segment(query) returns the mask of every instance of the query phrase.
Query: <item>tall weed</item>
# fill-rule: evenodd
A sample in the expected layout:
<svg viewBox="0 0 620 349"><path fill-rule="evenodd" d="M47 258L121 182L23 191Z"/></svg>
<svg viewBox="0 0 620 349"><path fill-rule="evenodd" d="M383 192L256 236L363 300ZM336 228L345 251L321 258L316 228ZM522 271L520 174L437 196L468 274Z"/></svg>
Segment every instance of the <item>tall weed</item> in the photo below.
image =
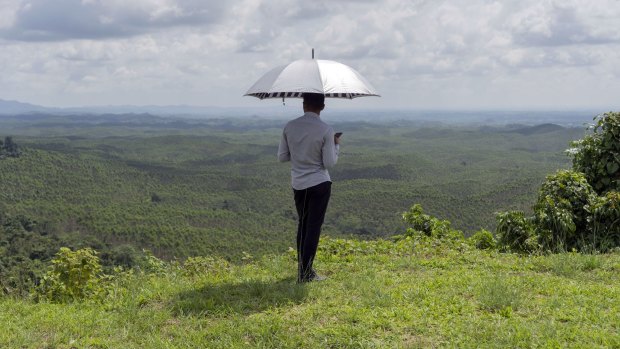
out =
<svg viewBox="0 0 620 349"><path fill-rule="evenodd" d="M549 272L558 276L567 277L574 277L580 272L589 272L593 270L601 268L603 265L603 261L600 255L594 254L582 254L574 252L563 253L540 257L534 260L534 266L536 270L544 272Z"/></svg>
<svg viewBox="0 0 620 349"><path fill-rule="evenodd" d="M513 310L517 310L521 302L521 292L516 283L512 282L506 275L498 275L493 277L483 280L478 289L478 300L482 309L492 312L498 312L503 316L508 317L511 315Z"/></svg>

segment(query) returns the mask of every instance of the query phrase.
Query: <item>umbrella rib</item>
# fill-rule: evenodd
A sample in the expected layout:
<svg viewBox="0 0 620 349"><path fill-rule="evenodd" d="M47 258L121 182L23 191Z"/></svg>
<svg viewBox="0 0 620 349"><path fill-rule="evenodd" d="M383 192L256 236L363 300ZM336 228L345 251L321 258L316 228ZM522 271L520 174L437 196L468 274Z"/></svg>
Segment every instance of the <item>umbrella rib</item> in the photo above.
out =
<svg viewBox="0 0 620 349"><path fill-rule="evenodd" d="M318 60L314 60L313 58L313 63L316 65L318 73L319 73L319 77L321 82L322 93L325 94L325 86L324 86L322 73L320 67L318 63Z"/></svg>

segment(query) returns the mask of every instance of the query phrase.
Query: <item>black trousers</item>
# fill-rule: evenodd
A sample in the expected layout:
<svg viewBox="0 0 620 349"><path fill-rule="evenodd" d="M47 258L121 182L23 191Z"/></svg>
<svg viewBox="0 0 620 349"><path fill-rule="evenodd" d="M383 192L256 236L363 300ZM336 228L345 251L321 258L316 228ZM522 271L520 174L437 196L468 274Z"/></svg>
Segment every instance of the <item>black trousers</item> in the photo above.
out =
<svg viewBox="0 0 620 349"><path fill-rule="evenodd" d="M313 276L313 271L312 266L318 246L321 230L331 193L331 182L327 181L315 186L302 190L294 190L294 195L295 203L299 219L297 235L298 278L298 282L307 280Z"/></svg>

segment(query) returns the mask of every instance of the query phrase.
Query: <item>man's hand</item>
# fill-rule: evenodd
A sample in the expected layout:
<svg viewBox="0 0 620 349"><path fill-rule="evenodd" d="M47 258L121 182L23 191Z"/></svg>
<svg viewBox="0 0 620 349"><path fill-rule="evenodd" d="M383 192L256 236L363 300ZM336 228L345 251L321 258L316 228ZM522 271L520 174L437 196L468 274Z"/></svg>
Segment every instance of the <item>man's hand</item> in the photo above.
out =
<svg viewBox="0 0 620 349"><path fill-rule="evenodd" d="M335 144L339 144L340 142L340 138L342 135L342 133L338 133L334 135L334 142Z"/></svg>

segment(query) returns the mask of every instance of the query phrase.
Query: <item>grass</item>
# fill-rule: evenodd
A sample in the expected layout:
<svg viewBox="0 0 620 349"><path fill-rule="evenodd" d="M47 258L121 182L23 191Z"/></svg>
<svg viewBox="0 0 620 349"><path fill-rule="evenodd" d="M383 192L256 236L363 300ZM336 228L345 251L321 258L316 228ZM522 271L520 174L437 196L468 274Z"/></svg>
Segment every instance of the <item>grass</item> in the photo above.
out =
<svg viewBox="0 0 620 349"><path fill-rule="evenodd" d="M482 308L489 311L495 311L506 317L510 317L513 310L516 310L520 304L521 294L518 284L507 275L496 275L479 284L478 299Z"/></svg>
<svg viewBox="0 0 620 349"><path fill-rule="evenodd" d="M316 264L317 269L329 278L324 282L299 285L295 283L295 260L291 253L264 257L239 264L210 263L203 274L194 269L189 274L180 263L169 263L155 273L129 275L119 279L115 292L102 303L88 301L70 304L36 303L30 300L0 299L0 347L15 348L303 348L463 348L486 347L524 348L616 348L620 347L620 254L592 255L562 254L546 256L524 256L476 250L463 243L449 244L409 239L396 242L323 239ZM572 273L560 265L569 265Z"/></svg>

